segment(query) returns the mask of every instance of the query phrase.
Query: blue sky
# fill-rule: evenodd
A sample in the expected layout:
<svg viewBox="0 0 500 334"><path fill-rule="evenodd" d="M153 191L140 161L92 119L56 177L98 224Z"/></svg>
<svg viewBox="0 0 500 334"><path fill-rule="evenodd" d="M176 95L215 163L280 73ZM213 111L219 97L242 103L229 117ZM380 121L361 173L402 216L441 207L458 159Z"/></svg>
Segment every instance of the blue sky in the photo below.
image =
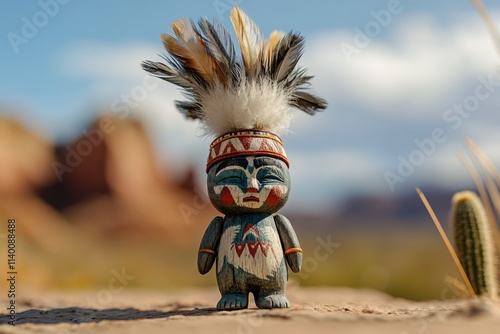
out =
<svg viewBox="0 0 500 334"><path fill-rule="evenodd" d="M300 31L306 38L306 50L301 62L314 76L314 90L329 101L329 109L313 117L297 113L290 133L282 137L292 164L293 189L290 201L311 208L339 203L344 197L356 194L376 194L387 195L433 185L454 187L469 179L454 152L463 148L462 139L468 135L499 164L500 154L497 149L500 95L499 57L495 52L487 30L469 1L398 0L384 1L251 1L247 0L183 1L110 1L47 0L4 2L0 12L1 52L0 103L4 113L19 119L54 141L63 142L78 136L101 110L127 105L122 95L131 94L147 80L139 65L143 59L158 60L163 48L159 39L160 32L170 32L170 23L180 17L198 18L202 16L219 19L230 28L229 9L236 3L258 23L265 36L275 29ZM204 162L210 140L199 138L196 124L183 120L173 107L173 100L181 97L177 90L165 82L159 82L137 106L127 106L131 116L142 119L147 125L161 162L168 169L180 174L188 163L199 167L200 178L204 178ZM491 0L483 2L499 23L500 3ZM452 106L465 104L470 108L460 113ZM479 91L485 98L476 97L477 85L482 86ZM388 182L387 175L397 175L397 179ZM482 82L493 81L487 88Z"/></svg>

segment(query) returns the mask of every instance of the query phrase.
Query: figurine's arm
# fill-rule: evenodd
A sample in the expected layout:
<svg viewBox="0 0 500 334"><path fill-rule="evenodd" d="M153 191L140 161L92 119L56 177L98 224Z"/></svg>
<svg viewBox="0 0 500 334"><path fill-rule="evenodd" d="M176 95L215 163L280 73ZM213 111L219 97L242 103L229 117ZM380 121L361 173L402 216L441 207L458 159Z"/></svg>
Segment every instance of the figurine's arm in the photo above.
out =
<svg viewBox="0 0 500 334"><path fill-rule="evenodd" d="M222 235L223 228L224 222L224 218L218 216L215 217L207 228L203 237L200 244L198 255L198 268L199 272L203 275L210 271L216 258L219 242Z"/></svg>
<svg viewBox="0 0 500 334"><path fill-rule="evenodd" d="M286 260L291 270L296 273L300 271L302 263L302 250L295 232L289 220L283 215L278 214L274 216L275 222L282 245Z"/></svg>

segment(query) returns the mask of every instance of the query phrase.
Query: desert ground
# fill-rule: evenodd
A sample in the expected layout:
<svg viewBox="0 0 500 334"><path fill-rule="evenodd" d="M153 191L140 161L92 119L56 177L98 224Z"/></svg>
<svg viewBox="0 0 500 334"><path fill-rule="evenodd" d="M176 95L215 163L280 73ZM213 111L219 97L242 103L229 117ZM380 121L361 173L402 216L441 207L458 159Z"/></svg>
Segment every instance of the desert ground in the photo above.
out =
<svg viewBox="0 0 500 334"><path fill-rule="evenodd" d="M261 310L256 308L251 299L249 309L237 311L216 311L214 307L219 297L217 289L213 288L177 291L170 293L140 290L69 292L32 292L17 300L18 307L16 327L5 323L9 320L6 314L0 315L0 333L7 333L218 333L337 333L382 333L387 334L440 333L497 333L500 326L500 304L492 301L476 299L459 299L443 301L424 301L418 302L395 298L376 290L343 288L306 288L291 286L287 293L293 305L290 309Z"/></svg>

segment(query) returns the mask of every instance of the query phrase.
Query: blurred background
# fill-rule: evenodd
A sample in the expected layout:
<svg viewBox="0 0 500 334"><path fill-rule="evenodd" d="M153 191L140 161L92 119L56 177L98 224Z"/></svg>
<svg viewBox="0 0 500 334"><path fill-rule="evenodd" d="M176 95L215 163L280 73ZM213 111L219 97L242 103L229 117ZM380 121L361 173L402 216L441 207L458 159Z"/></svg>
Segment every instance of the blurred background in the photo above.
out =
<svg viewBox="0 0 500 334"><path fill-rule="evenodd" d="M292 284L368 287L411 299L452 298L461 294L450 288L449 277L459 277L450 257L414 189L418 186L423 190L445 226L451 197L456 190L475 189L470 177L455 153L464 150L463 138L469 137L499 166L499 125L500 84L499 59L488 30L469 0L313 1L266 1L230 0L149 2L42 0L4 3L0 15L0 50L0 247L6 255L7 219L13 217L17 222L19 284L25 289L71 289L106 288L117 272L128 274L124 286L168 290L186 287L213 286L216 290L215 271L201 277L196 270L197 247L207 225L217 213L206 198L205 163L211 138L203 138L196 122L187 121L175 110L173 101L183 97L174 86L149 76L139 68L142 60L159 60L163 51L159 33L171 32L170 23L180 17L218 19L230 29L229 11L237 4L258 23L265 37L275 29L300 31L307 41L301 65L314 75L313 90L329 102L328 109L312 117L297 111L289 133L282 136L290 160L293 187L288 204L281 211L291 220L303 244L305 260L302 274L291 274ZM495 23L500 21L500 3L491 0L483 1ZM6 256L0 256L2 269L6 264Z"/></svg>

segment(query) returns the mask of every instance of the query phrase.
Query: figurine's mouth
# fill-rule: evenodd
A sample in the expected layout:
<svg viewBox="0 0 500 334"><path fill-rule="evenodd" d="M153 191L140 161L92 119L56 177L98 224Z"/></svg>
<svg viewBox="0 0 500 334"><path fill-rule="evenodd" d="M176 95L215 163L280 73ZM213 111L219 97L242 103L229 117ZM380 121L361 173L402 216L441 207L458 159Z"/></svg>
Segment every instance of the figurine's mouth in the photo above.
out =
<svg viewBox="0 0 500 334"><path fill-rule="evenodd" d="M253 196L249 196L244 198L243 197L243 202L258 202L260 201L257 197Z"/></svg>

